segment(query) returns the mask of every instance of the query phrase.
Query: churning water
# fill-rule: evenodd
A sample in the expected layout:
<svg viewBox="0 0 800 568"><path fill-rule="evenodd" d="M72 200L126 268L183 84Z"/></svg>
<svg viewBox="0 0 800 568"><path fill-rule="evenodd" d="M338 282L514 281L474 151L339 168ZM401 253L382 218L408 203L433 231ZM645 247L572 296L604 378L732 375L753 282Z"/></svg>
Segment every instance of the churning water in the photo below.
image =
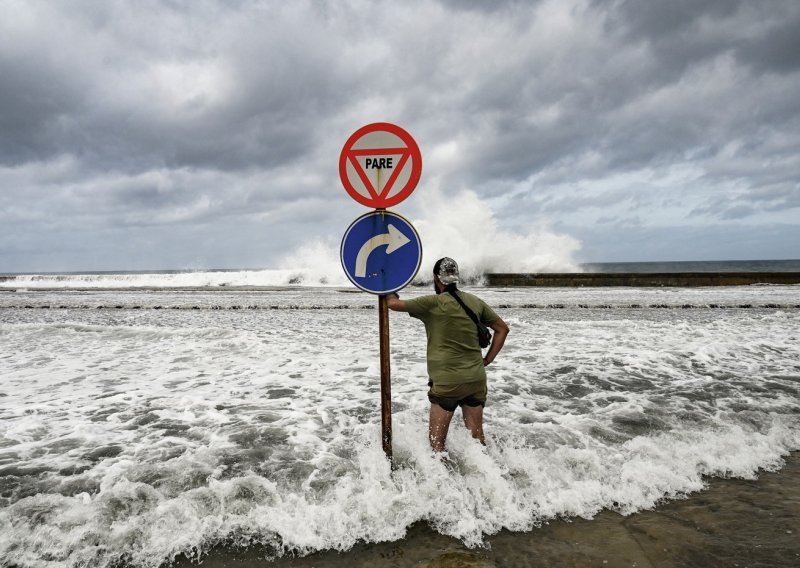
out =
<svg viewBox="0 0 800 568"><path fill-rule="evenodd" d="M277 556L401 538L419 520L472 546L503 528L526 531L553 517L591 517L604 508L627 514L704 487L704 476L752 477L758 468L777 469L788 451L800 449L800 286L756 286L706 289L472 289L494 306L512 328L506 347L489 371L490 397L486 410L487 447L476 444L458 423L451 428L448 459L437 458L428 447L424 329L404 313L391 316L395 471L384 458L380 441L379 375L376 298L335 287L262 290L10 291L0 295L0 559L9 566L109 566L121 562L155 567L183 553L198 554L218 543L262 543Z"/></svg>

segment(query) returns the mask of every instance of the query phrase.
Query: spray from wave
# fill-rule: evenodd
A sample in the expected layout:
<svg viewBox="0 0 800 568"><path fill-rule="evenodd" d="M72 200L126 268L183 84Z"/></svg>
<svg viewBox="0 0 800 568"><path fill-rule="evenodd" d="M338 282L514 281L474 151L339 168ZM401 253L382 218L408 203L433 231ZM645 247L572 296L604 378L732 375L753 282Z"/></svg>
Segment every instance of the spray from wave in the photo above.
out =
<svg viewBox="0 0 800 568"><path fill-rule="evenodd" d="M421 284L431 281L430 270L437 257L448 256L455 258L461 267L462 276L467 282L480 283L484 274L495 272L580 272L579 265L573 258L581 244L571 236L554 233L545 223L533 224L525 235L503 230L489 206L473 192L467 190L451 197L438 189L429 189L425 192L423 216L410 219L420 234L423 246L423 262L415 283ZM280 261L277 268L260 270L171 272L167 273L143 273L32 275L0 277L0 288L118 288L212 288L230 286L276 287L289 286L350 286L339 260L339 242L331 238L314 240L304 243Z"/></svg>
<svg viewBox="0 0 800 568"><path fill-rule="evenodd" d="M489 206L472 191L463 191L454 196L447 196L441 190L427 189L423 216L418 219L410 219L420 235L423 251L422 266L415 282L419 284L431 281L430 271L436 259L446 256L454 257L459 263L462 276L468 282L480 282L485 274L497 272L523 273L528 272L581 272L580 266L572 257L580 248L580 242L569 236L552 232L545 223L533 225L526 234L518 234L501 229L498 220ZM293 271L294 282L313 284L347 284L339 259L338 244L315 241L303 245L283 261L281 269Z"/></svg>
<svg viewBox="0 0 800 568"><path fill-rule="evenodd" d="M555 233L543 222L530 227L526 234L518 234L501 229L498 220L488 206L472 191L463 191L451 198L440 191L428 191L425 204L426 216L414 223L423 242L423 269L419 277L430 280L429 271L436 259L446 256L454 257L458 262L463 276L469 280L479 279L487 273L509 272L514 273L543 272L578 272L582 271L572 257L580 248L580 242L570 236Z"/></svg>

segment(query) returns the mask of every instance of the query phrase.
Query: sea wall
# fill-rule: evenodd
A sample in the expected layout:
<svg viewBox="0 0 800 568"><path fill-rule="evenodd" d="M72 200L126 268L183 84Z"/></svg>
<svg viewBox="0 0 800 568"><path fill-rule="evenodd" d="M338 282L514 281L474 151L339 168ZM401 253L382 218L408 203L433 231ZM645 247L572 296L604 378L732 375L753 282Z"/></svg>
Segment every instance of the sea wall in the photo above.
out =
<svg viewBox="0 0 800 568"><path fill-rule="evenodd" d="M690 287L713 286L732 286L762 284L800 284L800 272L693 272L689 273L528 273L520 274L504 273L486 274L488 286L509 287L519 286L524 287Z"/></svg>

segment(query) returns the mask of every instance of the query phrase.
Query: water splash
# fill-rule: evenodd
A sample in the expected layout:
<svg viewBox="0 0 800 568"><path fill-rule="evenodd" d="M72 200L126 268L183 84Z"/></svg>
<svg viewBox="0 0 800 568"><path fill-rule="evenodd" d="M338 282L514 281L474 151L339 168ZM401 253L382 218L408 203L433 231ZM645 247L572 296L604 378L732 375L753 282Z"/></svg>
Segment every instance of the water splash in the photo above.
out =
<svg viewBox="0 0 800 568"><path fill-rule="evenodd" d="M519 234L504 229L489 205L473 192L466 190L452 197L434 188L425 190L423 202L424 215L409 219L419 232L423 247L423 262L415 283L421 284L431 281L430 271L435 260L443 256L454 257L459 264L463 282L479 283L487 272L581 272L580 266L572 257L580 248L580 242L570 236L553 232L545 222L532 225L526 234ZM277 268L258 270L220 271L181 271L154 273L53 274L23 275L0 277L0 288L63 289L86 288L212 288L230 286L350 286L341 266L339 255L339 242L332 237L328 239L316 239L303 243L277 263Z"/></svg>

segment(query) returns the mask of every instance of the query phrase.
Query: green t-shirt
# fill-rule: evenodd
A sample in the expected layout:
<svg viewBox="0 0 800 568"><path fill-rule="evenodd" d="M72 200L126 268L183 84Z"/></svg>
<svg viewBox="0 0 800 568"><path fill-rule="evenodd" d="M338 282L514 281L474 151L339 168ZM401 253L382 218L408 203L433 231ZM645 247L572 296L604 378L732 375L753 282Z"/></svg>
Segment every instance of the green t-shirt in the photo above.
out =
<svg viewBox="0 0 800 568"><path fill-rule="evenodd" d="M437 295L429 295L406 301L406 306L410 315L422 321L425 325L427 337L427 366L429 377L435 384L457 384L478 381L486 379L482 353L478 342L476 325L456 300L448 292ZM459 291L457 293L464 303L472 309L482 323L489 327L500 318L487 304L472 294Z"/></svg>

